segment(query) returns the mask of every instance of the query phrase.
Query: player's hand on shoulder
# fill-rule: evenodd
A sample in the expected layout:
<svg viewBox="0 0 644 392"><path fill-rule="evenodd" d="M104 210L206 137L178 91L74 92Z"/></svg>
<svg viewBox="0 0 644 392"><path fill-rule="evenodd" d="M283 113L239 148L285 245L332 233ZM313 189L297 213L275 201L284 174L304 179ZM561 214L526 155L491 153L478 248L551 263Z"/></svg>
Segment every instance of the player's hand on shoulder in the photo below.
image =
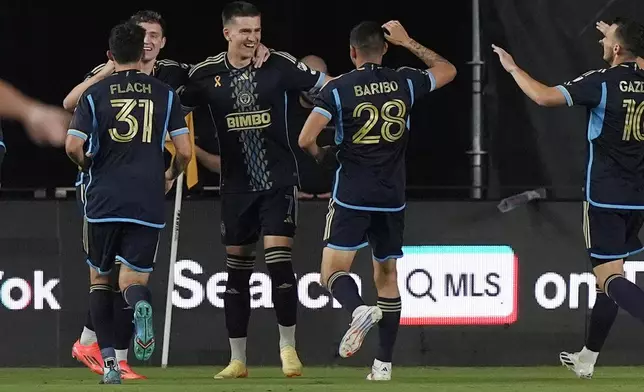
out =
<svg viewBox="0 0 644 392"><path fill-rule="evenodd" d="M397 20L393 20L386 23L382 26L385 31L385 37L387 41L395 45L403 45L408 42L410 38L404 27Z"/></svg>
<svg viewBox="0 0 644 392"><path fill-rule="evenodd" d="M115 65L113 61L112 60L108 60L105 64L105 66L99 71L97 75L98 75L102 78L105 78L109 76L113 73L115 69Z"/></svg>
<svg viewBox="0 0 644 392"><path fill-rule="evenodd" d="M512 56L506 51L500 47L493 44L492 47L494 52L497 54L502 65L507 72L512 73L518 68Z"/></svg>
<svg viewBox="0 0 644 392"><path fill-rule="evenodd" d="M267 60L270 56L270 50L264 45L260 43L257 48L255 52L255 56L253 60L254 66L256 68L261 68L261 67Z"/></svg>

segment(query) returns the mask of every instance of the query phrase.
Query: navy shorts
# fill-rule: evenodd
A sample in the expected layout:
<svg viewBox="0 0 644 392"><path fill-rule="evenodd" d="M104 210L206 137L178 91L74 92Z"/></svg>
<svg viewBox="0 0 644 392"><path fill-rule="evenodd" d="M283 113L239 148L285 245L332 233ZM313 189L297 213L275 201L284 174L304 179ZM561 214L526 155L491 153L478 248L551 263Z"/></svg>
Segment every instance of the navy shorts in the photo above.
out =
<svg viewBox="0 0 644 392"><path fill-rule="evenodd" d="M357 250L370 245L372 249L374 259L381 262L394 258L397 259L403 256L402 250L404 229L404 210L393 212L368 211L345 208L339 205L332 199L329 203L329 211L326 217L326 225L324 235L324 242L326 247L339 250Z"/></svg>
<svg viewBox="0 0 644 392"><path fill-rule="evenodd" d="M295 234L297 222L297 213L298 201L295 187L285 187L260 192L229 194L222 194L221 201L221 234L223 244L227 246L236 246L249 245L258 242L260 235L280 236L293 238Z"/></svg>
<svg viewBox="0 0 644 392"><path fill-rule="evenodd" d="M594 267L612 261L626 258L643 250L643 245L639 238L639 232L644 222L644 211L638 210L612 209L596 207L584 201L583 216L583 231L587 249Z"/></svg>
<svg viewBox="0 0 644 392"><path fill-rule="evenodd" d="M155 260L161 230L159 229L132 223L107 222L105 223L86 223L85 238L85 249L88 256L87 263L102 275L109 275L116 262L138 272L153 272Z"/></svg>

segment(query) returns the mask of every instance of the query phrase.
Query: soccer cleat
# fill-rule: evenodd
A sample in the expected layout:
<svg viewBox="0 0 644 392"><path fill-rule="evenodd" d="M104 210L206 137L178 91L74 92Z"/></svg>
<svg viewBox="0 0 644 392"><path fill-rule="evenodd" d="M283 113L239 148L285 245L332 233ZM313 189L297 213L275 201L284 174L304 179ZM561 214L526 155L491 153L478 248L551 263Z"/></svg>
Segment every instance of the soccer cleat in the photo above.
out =
<svg viewBox="0 0 644 392"><path fill-rule="evenodd" d="M100 375L103 375L103 361L102 357L98 343L94 343L90 345L85 346L80 344L80 340L77 340L74 344L72 348L72 357L82 363L86 366L93 372Z"/></svg>
<svg viewBox="0 0 644 392"><path fill-rule="evenodd" d="M594 369L594 363L583 362L580 357L579 353L575 353L561 352L559 356L562 365L573 371L578 378L587 379L591 379L593 375Z"/></svg>
<svg viewBox="0 0 644 392"><path fill-rule="evenodd" d="M214 379L226 379L245 378L248 376L248 372L247 368L245 364L238 360L232 360L227 367L220 372L214 376Z"/></svg>
<svg viewBox="0 0 644 392"><path fill-rule="evenodd" d="M110 361L106 361L106 365L104 371L103 377L99 384L122 384L121 377L118 364L116 364L116 361Z"/></svg>
<svg viewBox="0 0 644 392"><path fill-rule="evenodd" d="M366 335L372 327L378 323L382 318L382 312L380 308L376 306L361 305L353 311L352 321L348 330L343 337L340 343L339 350L340 356L344 358L350 357L356 353L360 348Z"/></svg>
<svg viewBox="0 0 644 392"><path fill-rule="evenodd" d="M286 346L280 350L280 356L282 364L282 371L286 377L297 377L302 375L302 369L303 367L301 362L294 347L289 345L290 346Z"/></svg>
<svg viewBox="0 0 644 392"><path fill-rule="evenodd" d="M149 359L154 351L155 347L155 342L153 324L153 319L152 306L146 301L143 300L136 303L134 310L135 337L133 346L136 358L142 361L145 361Z"/></svg>
<svg viewBox="0 0 644 392"><path fill-rule="evenodd" d="M130 380L139 379L147 379L147 377L136 373L130 368L129 364L125 361L121 361L119 362L119 366L121 377L121 379L126 379Z"/></svg>
<svg viewBox="0 0 644 392"><path fill-rule="evenodd" d="M366 378L367 380L378 381L387 381L391 380L392 368L392 364L388 363L382 362L376 359L372 366L371 373L368 374Z"/></svg>

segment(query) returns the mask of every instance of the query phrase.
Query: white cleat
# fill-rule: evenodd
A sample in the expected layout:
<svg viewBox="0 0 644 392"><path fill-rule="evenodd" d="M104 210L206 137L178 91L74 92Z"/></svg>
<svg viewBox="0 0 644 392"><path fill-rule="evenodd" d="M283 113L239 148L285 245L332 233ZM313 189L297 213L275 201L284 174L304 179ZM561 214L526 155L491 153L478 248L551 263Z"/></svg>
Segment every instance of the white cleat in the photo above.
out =
<svg viewBox="0 0 644 392"><path fill-rule="evenodd" d="M378 323L382 318L382 312L380 308L376 306L362 305L355 309L352 315L352 321L348 330L343 337L340 343L339 350L340 357L346 358L355 354L360 348L366 335L372 327Z"/></svg>
<svg viewBox="0 0 644 392"><path fill-rule="evenodd" d="M566 367L570 370L575 373L578 378L587 379L591 379L593 375L594 369L594 363L584 362L580 359L579 353L575 353L561 352L559 356L562 365Z"/></svg>
<svg viewBox="0 0 644 392"><path fill-rule="evenodd" d="M392 372L392 363L382 362L376 359L372 366L371 372L367 375L366 379L372 381L390 381Z"/></svg>

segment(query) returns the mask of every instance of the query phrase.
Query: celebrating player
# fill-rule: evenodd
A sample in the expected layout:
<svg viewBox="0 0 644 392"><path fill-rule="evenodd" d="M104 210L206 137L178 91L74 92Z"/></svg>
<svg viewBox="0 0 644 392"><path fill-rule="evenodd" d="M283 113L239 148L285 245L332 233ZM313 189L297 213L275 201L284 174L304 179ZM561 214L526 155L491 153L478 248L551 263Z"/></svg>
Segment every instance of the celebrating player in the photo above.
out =
<svg viewBox="0 0 644 392"><path fill-rule="evenodd" d="M176 90L185 85L188 77L189 65L180 63L170 60L156 60L159 54L166 44L166 23L160 14L154 11L147 10L138 12L131 16L130 20L145 29L144 52L141 71L158 79ZM135 373L128 364L128 350L134 331L132 324L133 310L125 303L114 278L114 311L115 345L116 353L123 379L143 379L147 377ZM87 320L80 337L74 344L72 350L72 356L83 363L93 371L102 375L103 367L92 318L88 311ZM96 67L86 76L84 81L74 87L64 100L63 105L69 112L74 110L81 95L91 86L113 74L115 69L114 61L110 60ZM76 182L77 192L77 199L82 208L84 202L84 195L89 179L83 172L79 171ZM114 277L118 276L118 266L113 272Z"/></svg>
<svg viewBox="0 0 644 392"><path fill-rule="evenodd" d="M571 81L554 87L548 87L535 80L517 66L512 57L503 49L493 45L503 67L511 74L518 85L527 96L541 106L585 106L590 116L587 134L589 146L583 214L583 233L597 283L597 295L585 344L581 351L576 353L560 352L560 361L579 377L591 379L597 358L620 307L636 318L644 322L644 291L624 277L624 258L643 250L638 235L644 221L644 195L641 191L644 181L644 135L641 130L644 101L642 86L644 82L644 72L637 63L637 55L644 50L644 26L628 19L618 19L610 25L599 23L597 27L606 34L600 42L603 47L603 60L609 64L609 68L590 71Z"/></svg>
<svg viewBox="0 0 644 392"><path fill-rule="evenodd" d="M155 347L150 296L147 286L149 274L152 270L160 231L165 225L164 204L166 185L183 171L191 158L190 139L177 94L167 85L141 71L146 31L142 27L130 22L116 26L110 34L108 57L114 62L114 74L91 86L82 94L72 120L66 143L66 151L71 158L89 177L85 191L85 218L87 222L84 240L90 268L90 313L103 360L103 382L110 384L122 383L114 346L113 310L114 294L108 277L116 259L120 261L119 284L125 303L134 310L134 326L136 335L134 349L136 357L141 360L148 360ZM173 166L164 173L163 146L167 130L178 152ZM84 146L86 140L89 144L86 153Z"/></svg>
<svg viewBox="0 0 644 392"><path fill-rule="evenodd" d="M221 236L226 248L228 277L224 300L226 323L231 349L231 359L229 365L214 377L217 379L247 377L246 342L250 311L249 281L254 267L256 242L263 236L265 258L272 283L272 295L279 327L281 360L283 373L289 377L301 375L302 365L295 350L295 331L298 296L291 255L297 219L296 186L298 182L297 168L285 120L287 91L300 91L321 87L326 75L310 69L285 52L274 52L261 69L252 66L252 58L261 39L261 18L259 10L252 4L240 1L227 4L222 12L223 30L229 49L198 64L190 72L190 79L181 97L183 105L191 108L210 105L217 130L221 149Z"/></svg>
<svg viewBox="0 0 644 392"><path fill-rule="evenodd" d="M316 106L308 118L299 137L299 144L320 162L329 157L329 148L320 148L316 142L317 136L333 118L336 126L337 159L340 164L335 180L324 232L325 245L321 267L321 282L352 316L351 325L340 343L339 354L347 358L359 350L366 334L375 324L379 324L380 334L379 350L367 380L390 380L392 371L392 354L400 320L401 302L397 281L396 260L402 256L406 181L405 152L409 136L410 112L415 102L432 91L446 85L454 79L457 71L452 64L412 39L398 21L391 21L382 26L374 22L363 22L352 29L350 36L350 56L357 70L343 75L325 85L315 101ZM371 245L373 256L374 280L378 294L377 306L367 306L358 292L358 288L349 271L357 250ZM403 67L396 71L382 66L382 58L388 49L385 39L393 44L405 47L422 60L430 69L424 70Z"/></svg>

